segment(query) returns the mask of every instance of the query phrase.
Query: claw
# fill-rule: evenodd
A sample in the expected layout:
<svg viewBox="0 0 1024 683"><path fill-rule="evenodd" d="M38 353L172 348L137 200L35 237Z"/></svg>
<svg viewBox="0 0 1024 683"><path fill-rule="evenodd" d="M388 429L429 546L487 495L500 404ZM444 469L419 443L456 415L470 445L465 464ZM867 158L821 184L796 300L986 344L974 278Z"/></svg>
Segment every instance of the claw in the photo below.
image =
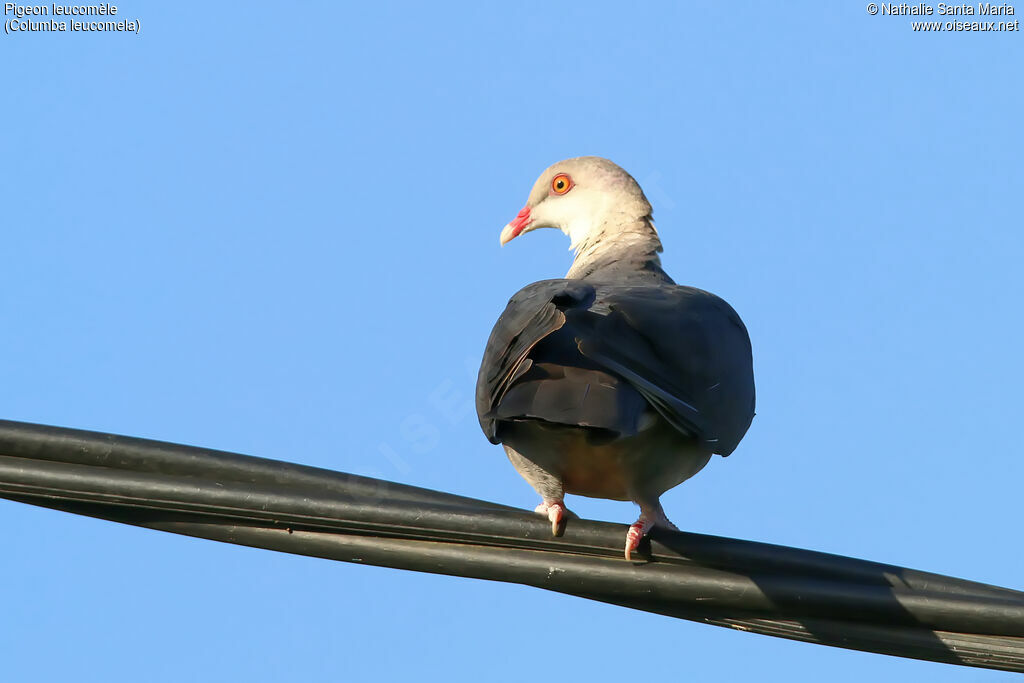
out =
<svg viewBox="0 0 1024 683"><path fill-rule="evenodd" d="M558 537L563 535L568 512L562 501L555 501L550 503L543 502L535 508L535 512L546 515L551 522L553 536Z"/></svg>
<svg viewBox="0 0 1024 683"><path fill-rule="evenodd" d="M669 521L660 505L656 502L653 506L641 505L641 514L637 521L630 526L627 532L624 550L625 559L629 561L633 552L637 550L642 539L656 526L675 530L679 529Z"/></svg>
<svg viewBox="0 0 1024 683"><path fill-rule="evenodd" d="M653 521L642 518L630 526L626 536L626 540L624 550L625 559L630 562L632 552L638 549L641 540L650 530L654 525Z"/></svg>

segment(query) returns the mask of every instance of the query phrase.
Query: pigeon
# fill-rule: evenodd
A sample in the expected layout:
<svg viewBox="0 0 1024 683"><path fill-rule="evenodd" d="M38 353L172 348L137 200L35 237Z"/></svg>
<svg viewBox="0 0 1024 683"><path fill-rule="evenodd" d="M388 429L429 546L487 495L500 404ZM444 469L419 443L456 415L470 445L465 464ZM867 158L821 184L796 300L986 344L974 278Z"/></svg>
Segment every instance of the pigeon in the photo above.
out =
<svg viewBox="0 0 1024 683"><path fill-rule="evenodd" d="M554 536L561 536L571 515L564 503L564 494L635 502L640 507L639 519L628 528L623 554L628 561L654 526L675 529L662 508L659 496L701 471L714 454L732 454L753 421L755 402L751 342L742 320L728 303L707 291L675 284L661 267L662 246L653 222L651 205L636 180L611 160L587 155L562 161L546 169L535 183L524 208L501 230L500 245L539 228L558 228L570 238L574 259L566 277L532 283L515 294L497 321L486 345L476 385L476 407L481 428L490 442L502 445L513 466L543 499L535 510L549 519Z"/></svg>

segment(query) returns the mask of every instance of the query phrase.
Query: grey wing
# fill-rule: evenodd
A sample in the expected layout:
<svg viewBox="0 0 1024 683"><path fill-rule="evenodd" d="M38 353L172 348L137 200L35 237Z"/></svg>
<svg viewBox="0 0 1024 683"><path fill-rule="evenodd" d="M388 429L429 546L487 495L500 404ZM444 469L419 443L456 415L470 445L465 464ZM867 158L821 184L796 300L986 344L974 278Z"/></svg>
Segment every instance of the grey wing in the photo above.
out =
<svg viewBox="0 0 1024 683"><path fill-rule="evenodd" d="M499 424L504 420L536 419L565 425L599 428L624 435L636 430L647 407L652 407L682 434L700 441L713 452L729 455L739 442L753 418L754 394L750 345L746 330L736 313L724 301L702 290L671 285L649 286L592 285L574 280L548 280L531 285L514 296L492 331L478 376L476 402L481 426L490 441L500 443Z"/></svg>
<svg viewBox="0 0 1024 683"><path fill-rule="evenodd" d="M486 346L478 376L476 391L476 407L481 427L491 443L499 443L495 410L509 389L533 367L533 360L527 356L539 342L564 326L565 316L561 308L586 305L593 300L594 292L593 287L572 280L546 280L529 285L512 297L493 329Z"/></svg>
<svg viewBox="0 0 1024 683"><path fill-rule="evenodd" d="M746 433L754 415L755 398L750 340L744 325L733 309L722 299L698 289L673 285L656 287L617 287L597 288L597 304L589 310L568 310L566 327L571 327L577 336L582 354L626 379L678 430L704 442L713 452L728 456Z"/></svg>

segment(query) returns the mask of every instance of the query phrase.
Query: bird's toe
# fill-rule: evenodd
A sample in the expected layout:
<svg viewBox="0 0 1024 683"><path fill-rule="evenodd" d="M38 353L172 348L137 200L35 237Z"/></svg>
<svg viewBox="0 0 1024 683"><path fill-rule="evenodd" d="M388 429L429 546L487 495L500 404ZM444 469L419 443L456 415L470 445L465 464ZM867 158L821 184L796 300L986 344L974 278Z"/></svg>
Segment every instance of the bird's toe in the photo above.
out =
<svg viewBox="0 0 1024 683"><path fill-rule="evenodd" d="M567 518L571 515L562 501L553 501L549 502L545 501L535 508L535 512L547 516L552 525L552 532L553 536L559 537L563 535Z"/></svg>
<svg viewBox="0 0 1024 683"><path fill-rule="evenodd" d="M669 521L660 505L656 503L651 505L641 504L642 513L636 522L632 524L627 532L624 552L626 560L631 560L632 553L637 550L642 539L656 526L678 531L678 527Z"/></svg>
<svg viewBox="0 0 1024 683"><path fill-rule="evenodd" d="M630 526L627 532L624 551L625 559L630 561L632 553L638 549L640 542L647 534L654 525L652 520L641 518Z"/></svg>

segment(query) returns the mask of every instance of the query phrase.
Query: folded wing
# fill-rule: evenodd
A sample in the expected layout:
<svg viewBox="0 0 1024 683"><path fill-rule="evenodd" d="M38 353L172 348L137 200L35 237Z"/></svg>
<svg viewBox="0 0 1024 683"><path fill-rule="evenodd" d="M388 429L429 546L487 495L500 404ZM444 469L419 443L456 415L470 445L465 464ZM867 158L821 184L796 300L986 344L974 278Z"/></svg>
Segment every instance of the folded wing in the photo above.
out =
<svg viewBox="0 0 1024 683"><path fill-rule="evenodd" d="M673 285L604 285L572 280L548 280L529 285L514 296L494 327L484 354L477 385L477 412L487 439L499 444L501 422L527 419L628 433L636 428L643 411L650 405L681 433L702 442L713 452L727 455L734 450L753 419L755 398L749 337L739 317L725 301L703 290Z"/></svg>

